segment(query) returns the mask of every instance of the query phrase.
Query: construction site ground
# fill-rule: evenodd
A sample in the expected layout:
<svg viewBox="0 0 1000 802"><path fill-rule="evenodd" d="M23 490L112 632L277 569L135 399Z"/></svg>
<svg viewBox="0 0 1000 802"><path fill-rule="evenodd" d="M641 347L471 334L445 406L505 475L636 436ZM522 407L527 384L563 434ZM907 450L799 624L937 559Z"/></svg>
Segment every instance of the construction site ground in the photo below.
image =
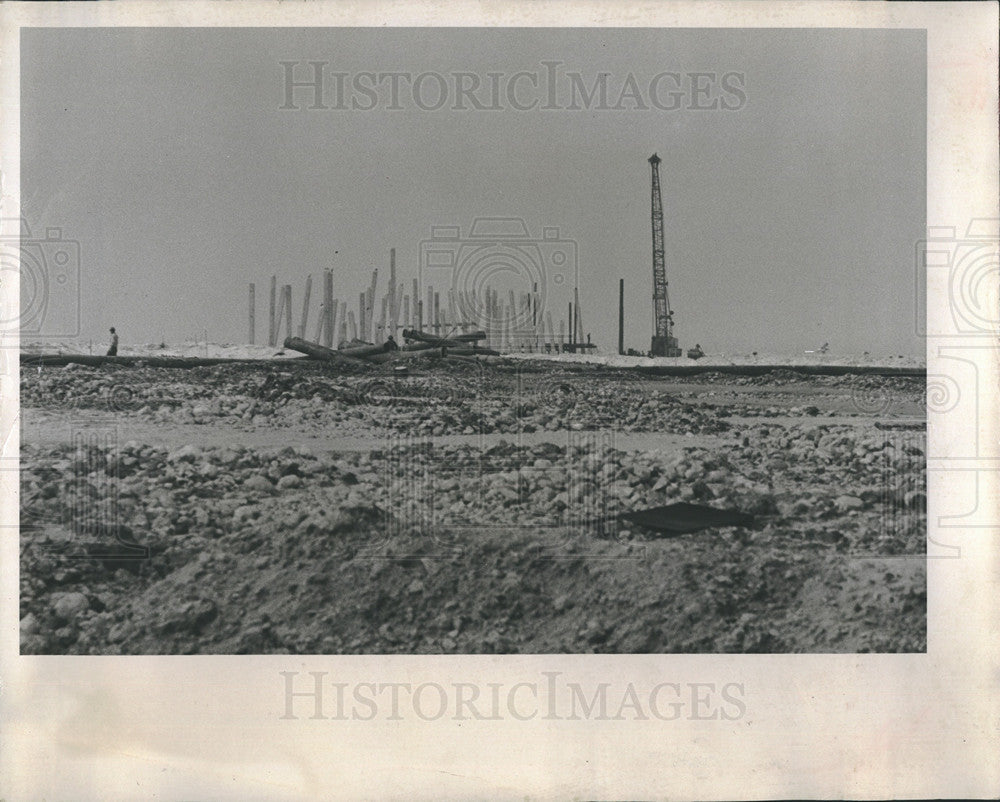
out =
<svg viewBox="0 0 1000 802"><path fill-rule="evenodd" d="M429 359L399 376L388 366L336 367L290 360L184 369L79 365L21 368L21 651L38 654L267 653L924 652L926 595L925 384L923 377L805 376L787 368L761 376L650 377L629 369L500 359L483 364ZM756 524L667 537L619 523L618 513L684 501L752 513Z"/></svg>

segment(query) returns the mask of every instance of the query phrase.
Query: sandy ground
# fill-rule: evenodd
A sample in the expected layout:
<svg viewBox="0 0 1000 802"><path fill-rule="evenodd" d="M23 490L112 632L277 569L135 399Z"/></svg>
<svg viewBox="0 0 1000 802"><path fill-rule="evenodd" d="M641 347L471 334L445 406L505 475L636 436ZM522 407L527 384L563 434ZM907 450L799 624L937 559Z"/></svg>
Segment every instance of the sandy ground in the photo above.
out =
<svg viewBox="0 0 1000 802"><path fill-rule="evenodd" d="M605 366L506 361L482 366L431 364L403 378L376 367L334 372L324 366L275 362L188 369L68 367L22 370L22 651L29 653L307 653L786 652L923 651L925 647L925 483L922 379L801 376L787 370L756 378L712 374L686 379L655 379ZM666 538L619 521L622 512L683 500L752 513L756 523ZM171 355L199 355L179 347Z"/></svg>

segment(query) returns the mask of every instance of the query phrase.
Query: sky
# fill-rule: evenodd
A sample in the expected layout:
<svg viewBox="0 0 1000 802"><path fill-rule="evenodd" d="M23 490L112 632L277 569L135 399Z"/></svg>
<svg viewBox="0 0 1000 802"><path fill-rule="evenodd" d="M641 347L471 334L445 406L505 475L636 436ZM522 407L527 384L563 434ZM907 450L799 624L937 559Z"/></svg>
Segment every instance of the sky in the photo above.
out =
<svg viewBox="0 0 1000 802"><path fill-rule="evenodd" d="M406 288L427 269L428 249L453 253L458 273L435 281L474 285L490 252L517 251L524 272L540 275L554 319L565 318L569 285L578 285L583 330L606 352L617 349L619 279L625 279L625 346L647 351L653 326L649 155L660 155L666 269L676 334L683 349L698 343L707 353L800 353L828 342L832 353L921 355L924 347L915 325L915 245L926 229L926 39L923 31L755 29L118 29L27 29L21 36L21 208L46 274L53 272L51 227L79 247L79 272L50 285L52 302L32 320L38 332L104 342L115 325L124 343L247 342L248 283L257 284L256 342L266 339L269 277L292 286L294 319L298 325L306 276L314 276L308 336L313 336L323 270L333 270L336 296L354 310L376 266L383 293L392 247ZM479 218L517 218L529 235L478 241L471 228ZM458 230L442 249L428 245L434 226ZM313 88L285 86L312 79L316 61L324 84L319 104ZM79 286L79 332L66 309Z"/></svg>

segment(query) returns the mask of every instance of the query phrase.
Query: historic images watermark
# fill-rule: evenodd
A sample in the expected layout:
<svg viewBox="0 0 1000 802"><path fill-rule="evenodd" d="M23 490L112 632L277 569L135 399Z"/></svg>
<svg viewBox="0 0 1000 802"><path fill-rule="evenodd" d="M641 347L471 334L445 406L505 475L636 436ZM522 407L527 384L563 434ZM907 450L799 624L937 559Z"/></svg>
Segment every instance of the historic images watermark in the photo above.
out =
<svg viewBox="0 0 1000 802"><path fill-rule="evenodd" d="M674 720L734 722L747 716L746 687L742 682L694 682L664 681L650 684L621 681L579 682L569 680L562 671L544 671L518 682L453 681L412 683L371 681L345 682L329 671L281 671L281 720L382 721L420 720L487 721L607 721Z"/></svg>
<svg viewBox="0 0 1000 802"><path fill-rule="evenodd" d="M740 111L748 102L746 75L739 71L694 71L666 70L653 74L598 72L585 75L558 60L543 61L531 70L478 72L472 71L341 71L329 60L279 60L281 110L388 110L517 112L544 111Z"/></svg>

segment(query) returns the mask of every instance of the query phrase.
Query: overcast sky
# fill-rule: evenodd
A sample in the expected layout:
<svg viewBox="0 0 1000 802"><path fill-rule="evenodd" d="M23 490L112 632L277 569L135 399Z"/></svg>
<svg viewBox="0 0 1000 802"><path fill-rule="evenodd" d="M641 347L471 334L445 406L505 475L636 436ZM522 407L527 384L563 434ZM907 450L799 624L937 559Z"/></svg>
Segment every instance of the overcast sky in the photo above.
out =
<svg viewBox="0 0 1000 802"><path fill-rule="evenodd" d="M112 324L129 344L208 338L219 343L247 341L247 283L257 283L257 342L266 338L268 279L291 284L297 323L306 275L313 273L312 336L323 269L335 270L337 296L356 310L358 294L379 266L381 293L392 246L406 287L418 274L422 244L434 226L461 226L461 239L446 247L471 258L470 226L479 217L517 217L540 239L547 227L575 248L584 329L606 350L616 349L618 279L626 279L626 345L647 350L651 333L650 154L659 153L665 218L665 255L677 336L685 349L698 342L709 352L799 353L828 341L835 353L922 354L914 323L914 249L925 228L926 65L924 32L863 30L335 29L25 30L22 40L22 211L36 239L52 226L80 244L81 336L104 342ZM289 106L282 61L295 61L294 80L312 78L311 61L322 62L324 109L315 109L312 88L295 89ZM558 321L566 309L547 259L573 248L547 244L534 251L549 282L549 305Z"/></svg>

